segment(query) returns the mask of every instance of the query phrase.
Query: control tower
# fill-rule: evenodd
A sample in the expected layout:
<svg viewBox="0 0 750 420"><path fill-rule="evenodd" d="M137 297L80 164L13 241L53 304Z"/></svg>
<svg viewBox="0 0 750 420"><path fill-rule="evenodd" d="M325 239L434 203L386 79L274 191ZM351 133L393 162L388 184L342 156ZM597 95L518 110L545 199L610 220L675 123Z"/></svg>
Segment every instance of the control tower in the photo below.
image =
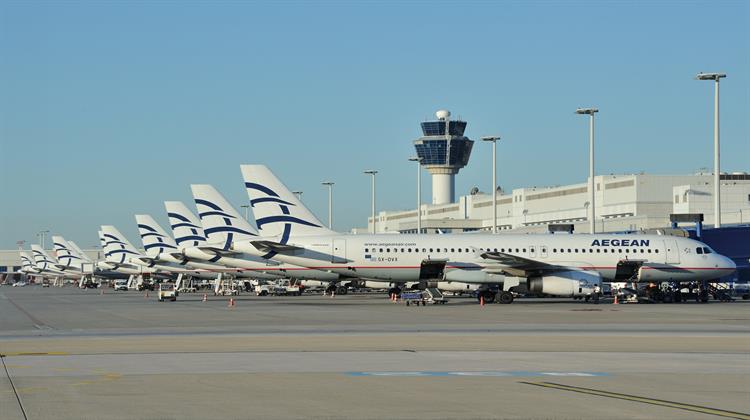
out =
<svg viewBox="0 0 750 420"><path fill-rule="evenodd" d="M463 121L450 119L451 113L446 110L440 110L436 112L437 121L421 122L423 136L413 142L418 156L421 160L420 164L432 174L432 204L443 204L455 202L455 176L461 168L467 165L474 142L463 135L467 123Z"/></svg>

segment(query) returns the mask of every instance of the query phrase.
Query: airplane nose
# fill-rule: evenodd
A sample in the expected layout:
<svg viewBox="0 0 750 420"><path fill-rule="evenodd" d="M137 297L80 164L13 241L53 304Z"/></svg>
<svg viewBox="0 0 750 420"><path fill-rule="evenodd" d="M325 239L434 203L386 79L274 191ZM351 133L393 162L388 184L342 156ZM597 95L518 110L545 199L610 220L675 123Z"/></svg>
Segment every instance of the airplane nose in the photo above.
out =
<svg viewBox="0 0 750 420"><path fill-rule="evenodd" d="M735 272L737 267L735 262L729 258L728 257L722 256L723 260L723 262L722 266L726 268L729 272L730 269L730 274Z"/></svg>

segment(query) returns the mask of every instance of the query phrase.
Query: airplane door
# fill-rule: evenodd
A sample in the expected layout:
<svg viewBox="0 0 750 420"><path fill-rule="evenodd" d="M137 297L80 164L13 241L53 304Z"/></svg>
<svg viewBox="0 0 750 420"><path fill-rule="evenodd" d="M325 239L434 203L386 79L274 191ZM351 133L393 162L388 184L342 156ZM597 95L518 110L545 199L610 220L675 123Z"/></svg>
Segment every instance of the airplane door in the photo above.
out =
<svg viewBox="0 0 750 420"><path fill-rule="evenodd" d="M332 242L332 246L331 255L333 263L343 263L347 262L346 251L346 239L334 239Z"/></svg>
<svg viewBox="0 0 750 420"><path fill-rule="evenodd" d="M671 264L680 262L679 253L679 249L676 240L664 240L664 242L666 253L665 252L666 259L666 263Z"/></svg>
<svg viewBox="0 0 750 420"><path fill-rule="evenodd" d="M530 245L529 248L529 256L532 258L536 258L536 246L532 245Z"/></svg>
<svg viewBox="0 0 750 420"><path fill-rule="evenodd" d="M545 246L541 246L539 247L540 253L540 257L542 258L546 258L548 255L547 247Z"/></svg>

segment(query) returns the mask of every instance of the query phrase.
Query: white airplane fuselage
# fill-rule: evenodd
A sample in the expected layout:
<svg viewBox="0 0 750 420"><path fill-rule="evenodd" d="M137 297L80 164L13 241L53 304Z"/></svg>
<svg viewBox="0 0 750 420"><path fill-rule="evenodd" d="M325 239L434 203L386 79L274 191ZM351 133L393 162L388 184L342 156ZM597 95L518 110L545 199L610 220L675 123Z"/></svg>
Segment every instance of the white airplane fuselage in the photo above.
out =
<svg viewBox="0 0 750 420"><path fill-rule="evenodd" d="M605 281L615 279L619 262L626 261L642 261L638 274L638 281L678 281L711 280L731 274L737 268L731 260L714 252L704 254L705 244L691 239L664 235L586 234L528 234L520 235L456 234L436 235L403 234L399 235L349 235L299 236L290 238L286 243L303 249L278 253L273 258L287 263L343 275L400 282L419 281L423 261L446 260L444 279L469 283L502 283L502 277L492 273L502 274L497 262L480 256L486 252L497 252L560 268L561 272L571 270L582 271L600 276ZM256 255L264 255L249 241L234 242L233 249ZM280 238L260 238L278 242Z"/></svg>

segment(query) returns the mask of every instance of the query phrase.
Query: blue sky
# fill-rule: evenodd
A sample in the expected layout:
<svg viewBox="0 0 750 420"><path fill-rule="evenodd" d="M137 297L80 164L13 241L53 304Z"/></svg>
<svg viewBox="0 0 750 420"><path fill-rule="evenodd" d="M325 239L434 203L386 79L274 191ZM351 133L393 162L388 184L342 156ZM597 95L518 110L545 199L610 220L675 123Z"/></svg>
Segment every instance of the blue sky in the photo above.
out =
<svg viewBox="0 0 750 420"><path fill-rule="evenodd" d="M35 241L36 232L47 228L87 247L97 243L96 230L100 224L113 224L138 243L133 213L150 213L166 227L163 200L191 201L189 183L212 183L238 207L247 201L238 168L241 163L266 163L292 188L304 191L303 199L324 222L327 216L327 193L320 181L335 180L334 228L342 230L365 225L370 209L369 179L361 170L378 168L378 209L404 209L414 205L413 141L420 135L419 123L442 107L468 121L467 135L477 141L482 135L499 134L499 182L505 189L582 182L587 175L587 123L573 112L578 106L597 106L597 173L648 173L683 174L712 166L712 85L692 79L698 71L721 71L729 74L722 84L722 169L750 171L750 7L746 1L692 2L200 2L3 2L0 6L0 193L0 248L12 248L17 240ZM490 191L491 146L477 142L470 164L457 176L457 194L465 194L473 185ZM424 201L430 201L429 176L424 174Z"/></svg>

